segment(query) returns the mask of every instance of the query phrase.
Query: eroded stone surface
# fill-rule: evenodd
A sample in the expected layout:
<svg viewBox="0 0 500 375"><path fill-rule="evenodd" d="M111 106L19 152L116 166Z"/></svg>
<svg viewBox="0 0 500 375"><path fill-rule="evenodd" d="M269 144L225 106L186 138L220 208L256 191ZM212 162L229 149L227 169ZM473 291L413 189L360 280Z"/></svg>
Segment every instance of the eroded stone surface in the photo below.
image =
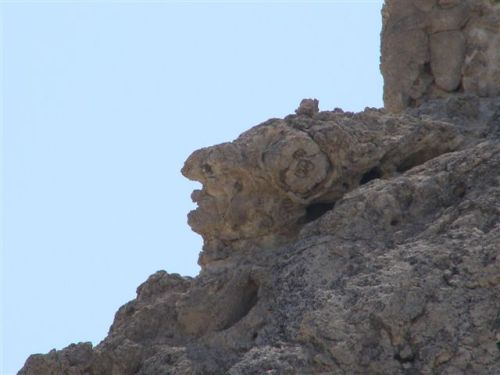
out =
<svg viewBox="0 0 500 375"><path fill-rule="evenodd" d="M471 96L455 96L428 102L399 116L372 109L356 114L335 111L273 119L246 132L235 141L197 151L188 159L183 173L204 183L203 191L194 194L201 208L189 219L210 245L202 254L203 271L192 279L159 271L137 289L137 298L120 308L105 340L95 347L88 343L76 344L62 350L30 357L19 375L46 375L263 374L459 374L476 375L500 373L500 351L497 347L500 330L500 98L483 99ZM312 161L310 185L295 175L301 160ZM222 251L216 247L226 241Z"/></svg>
<svg viewBox="0 0 500 375"><path fill-rule="evenodd" d="M381 68L385 79L384 94L385 107L389 110L396 112L410 106L418 105L427 99L447 96L459 93L468 93L485 97L500 95L500 2L488 0L447 0L443 1L427 0L388 0L383 9L382 60Z"/></svg>
<svg viewBox="0 0 500 375"><path fill-rule="evenodd" d="M402 375L415 374L470 375L500 374L500 98L498 94L498 4L492 1L440 0L388 0L384 12L383 70L386 82L385 99L389 111L369 109L357 114L337 110L320 112L316 99L304 99L294 115L266 121L244 133L234 141L196 151L188 159L181 173L204 186L191 195L199 207L189 215L189 225L204 238L200 276L189 278L159 270L137 289L137 297L119 309L107 337L96 347L89 343L73 344L64 349L30 356L18 375L140 375L381 374Z"/></svg>
<svg viewBox="0 0 500 375"><path fill-rule="evenodd" d="M465 39L461 31L444 31L430 35L431 68L434 76L435 84L441 89L447 92L452 92L458 89L461 83L462 74L462 70L465 54Z"/></svg>
<svg viewBox="0 0 500 375"><path fill-rule="evenodd" d="M376 174L378 178L389 177L437 155L457 149L461 141L461 134L448 123L407 117L398 117L376 110L368 110L359 114L336 112L322 112L315 115L291 115L284 119L272 119L241 135L237 140L197 151L188 158L183 169L184 176L203 183L203 190L193 192L193 200L198 203L199 208L189 214L189 225L204 237L205 244L200 263L203 267L212 261L223 259L238 249L272 247L292 241L303 224L310 220L315 211L330 207L346 193L358 187L370 173Z"/></svg>

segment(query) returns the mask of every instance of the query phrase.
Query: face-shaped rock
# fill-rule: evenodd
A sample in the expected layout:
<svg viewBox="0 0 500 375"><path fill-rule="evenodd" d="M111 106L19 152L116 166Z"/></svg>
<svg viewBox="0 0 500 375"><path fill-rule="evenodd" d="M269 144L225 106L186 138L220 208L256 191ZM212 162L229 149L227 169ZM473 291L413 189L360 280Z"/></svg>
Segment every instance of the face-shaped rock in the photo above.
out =
<svg viewBox="0 0 500 375"><path fill-rule="evenodd" d="M270 124L259 126L244 134L233 143L226 143L196 151L188 158L182 171L185 176L203 184L203 189L194 191L191 198L198 204L198 208L190 213L188 221L192 228L203 236L206 243L215 240L227 242L245 239L257 242L266 242L266 235L288 232L296 227L305 211L305 205L321 193L331 174L330 161L308 134L288 126L284 121L277 120Z"/></svg>
<svg viewBox="0 0 500 375"><path fill-rule="evenodd" d="M391 116L378 111L367 111L355 118L350 114L334 112L321 112L312 116L306 115L288 116L285 120L276 119L270 120L245 132L237 140L196 151L187 160L181 172L188 178L202 183L203 189L193 191L192 198L199 206L188 215L188 221L193 230L202 235L204 242L203 252L199 262L203 265L228 256L234 251L271 248L294 239L302 226L333 207L334 203L349 191L374 178L407 169L440 153L456 148L456 135L448 124L425 122L414 119L396 122Z"/></svg>

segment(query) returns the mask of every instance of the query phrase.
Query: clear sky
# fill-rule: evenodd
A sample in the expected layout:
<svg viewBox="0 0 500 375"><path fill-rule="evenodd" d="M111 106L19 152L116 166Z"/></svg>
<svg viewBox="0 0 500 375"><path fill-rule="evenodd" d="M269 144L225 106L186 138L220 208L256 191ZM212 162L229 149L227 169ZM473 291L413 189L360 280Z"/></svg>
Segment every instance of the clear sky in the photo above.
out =
<svg viewBox="0 0 500 375"><path fill-rule="evenodd" d="M179 173L185 159L195 149L234 139L243 131L271 117L281 117L293 112L303 97L318 97L321 109L362 110L365 106L382 107L382 81L379 70L380 1L239 3L85 1L20 1L1 3L2 23L3 172L2 295L2 374L14 374L30 353L43 353L80 341L102 341L119 306L134 298L136 287L158 269L195 276L199 269L196 263L202 240L186 225L186 214L194 207L189 195L196 186Z"/></svg>

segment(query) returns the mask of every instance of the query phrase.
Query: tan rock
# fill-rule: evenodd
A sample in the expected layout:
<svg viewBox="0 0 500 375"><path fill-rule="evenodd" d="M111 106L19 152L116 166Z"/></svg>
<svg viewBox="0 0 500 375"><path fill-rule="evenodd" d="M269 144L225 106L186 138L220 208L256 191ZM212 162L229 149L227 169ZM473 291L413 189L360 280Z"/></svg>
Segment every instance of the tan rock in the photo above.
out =
<svg viewBox="0 0 500 375"><path fill-rule="evenodd" d="M467 1L473 13L462 31L429 32L433 10L452 11L467 2L388 0L384 9L382 70L386 79L385 96L387 110L368 109L356 114L339 110L319 112L317 99L305 99L294 115L266 121L229 142L195 151L187 160L181 173L204 186L191 195L199 207L189 214L189 225L204 238L204 246L200 257L201 273L194 278L158 271L137 288L137 297L119 308L106 338L100 344L81 343L29 357L17 375L149 375L366 374L500 374L500 287L500 107L498 66L499 40L495 28L499 7L487 0ZM465 93L455 92L462 80Z"/></svg>
<svg viewBox="0 0 500 375"><path fill-rule="evenodd" d="M441 0L436 3L421 1L413 3L401 0L387 0L383 12L382 49L381 68L384 79L384 105L389 111L398 112L408 107L417 106L429 99L454 95L458 88L460 92L489 97L496 96L500 91L500 38L500 5L488 0Z"/></svg>
<svg viewBox="0 0 500 375"><path fill-rule="evenodd" d="M471 15L470 10L467 4L462 2L460 5L454 6L452 9L448 8L444 9L436 8L432 11L431 18L431 26L430 33L436 33L446 31L459 31L467 22Z"/></svg>
<svg viewBox="0 0 500 375"><path fill-rule="evenodd" d="M188 158L182 171L185 176L203 184L203 189L193 193L193 198L198 204L198 209L189 214L189 225L204 237L205 245L200 263L205 266L213 260L228 257L227 244L230 240L232 250L249 246L273 246L290 240L305 221L309 221L322 211L331 208L344 194L370 179L392 174L399 170L405 170L438 154L452 150L460 144L460 136L444 123L400 121L388 130L387 123L395 119L378 111L367 111L359 116L359 120L352 119L349 114L330 112L321 113L314 119L306 120L301 116L289 116L284 120L273 120L241 135L237 140L197 151ZM354 126L363 119L367 122L360 126Z"/></svg>
<svg viewBox="0 0 500 375"><path fill-rule="evenodd" d="M454 7L460 4L464 4L466 2L463 0L438 0L438 3L440 7L445 8L449 8Z"/></svg>
<svg viewBox="0 0 500 375"><path fill-rule="evenodd" d="M432 34L430 38L431 60L431 68L437 85L442 89L448 92L453 92L460 86L462 75L462 68L465 55L465 39L461 31L447 31Z"/></svg>
<svg viewBox="0 0 500 375"><path fill-rule="evenodd" d="M436 0L415 0L414 3L415 7L416 7L420 10L425 12L429 12L434 8L436 4Z"/></svg>
<svg viewBox="0 0 500 375"><path fill-rule="evenodd" d="M298 109L295 111L297 115L304 115L312 117L315 114L319 112L319 101L316 99L303 99L300 104Z"/></svg>

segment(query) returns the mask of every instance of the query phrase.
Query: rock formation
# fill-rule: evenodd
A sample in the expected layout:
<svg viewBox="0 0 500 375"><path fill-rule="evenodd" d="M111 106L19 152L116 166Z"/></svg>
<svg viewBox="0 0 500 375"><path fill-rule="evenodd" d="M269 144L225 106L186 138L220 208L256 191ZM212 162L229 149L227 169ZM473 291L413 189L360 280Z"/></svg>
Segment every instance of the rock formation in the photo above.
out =
<svg viewBox="0 0 500 375"><path fill-rule="evenodd" d="M191 195L199 207L189 214L189 225L205 239L200 257L201 272L195 279L159 271L137 288L137 297L120 308L106 338L94 348L90 343L73 344L62 350L30 356L19 375L95 375L226 374L235 375L268 374L472 374L500 374L500 163L500 81L495 74L499 33L489 28L498 18L498 5L489 1L422 1L388 0L384 12L382 68L386 79L385 94L387 109L367 109L360 113L318 110L318 100L304 99L295 113L282 119L271 119L242 134L234 141L194 151L181 171L187 178L201 182L204 187ZM471 63L479 53L486 57L486 64Z"/></svg>
<svg viewBox="0 0 500 375"><path fill-rule="evenodd" d="M385 107L392 111L400 111L409 106L417 106L427 99L445 97L453 93L467 93L483 97L500 96L500 2L496 0L387 0L383 10L384 24L382 34L382 62L381 67L385 81L384 95Z"/></svg>

